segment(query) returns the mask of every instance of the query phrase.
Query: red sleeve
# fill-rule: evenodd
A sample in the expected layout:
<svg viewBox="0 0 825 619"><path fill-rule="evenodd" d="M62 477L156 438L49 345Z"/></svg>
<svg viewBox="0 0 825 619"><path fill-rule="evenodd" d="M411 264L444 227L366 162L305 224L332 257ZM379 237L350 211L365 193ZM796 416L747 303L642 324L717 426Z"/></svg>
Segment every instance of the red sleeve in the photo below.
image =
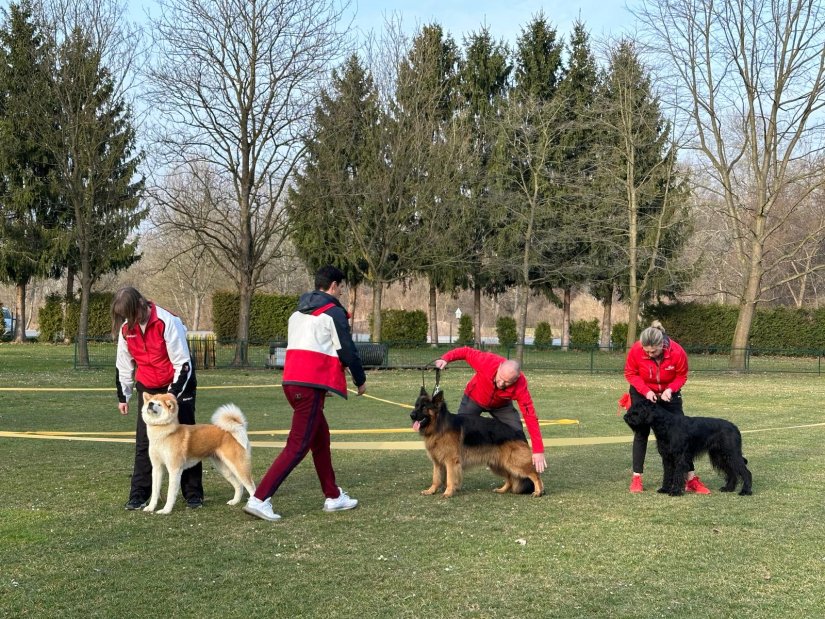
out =
<svg viewBox="0 0 825 619"><path fill-rule="evenodd" d="M642 396L646 395L650 388L644 381L639 374L637 355L637 351L635 343L628 352L624 372L627 382L637 390Z"/></svg>
<svg viewBox="0 0 825 619"><path fill-rule="evenodd" d="M470 347L460 347L449 351L442 355L441 359L449 363L454 361L465 360L469 365L475 369L477 369L473 362L481 352Z"/></svg>
<svg viewBox="0 0 825 619"><path fill-rule="evenodd" d="M688 363L687 356L683 348L671 340L671 350L672 360L675 367L676 377L672 380L668 386L673 392L679 391L683 387L687 380L688 368Z"/></svg>
<svg viewBox="0 0 825 619"><path fill-rule="evenodd" d="M537 454L544 452L544 447L537 416L530 393L527 386L527 382L522 374L516 386L516 399L529 434L533 453Z"/></svg>

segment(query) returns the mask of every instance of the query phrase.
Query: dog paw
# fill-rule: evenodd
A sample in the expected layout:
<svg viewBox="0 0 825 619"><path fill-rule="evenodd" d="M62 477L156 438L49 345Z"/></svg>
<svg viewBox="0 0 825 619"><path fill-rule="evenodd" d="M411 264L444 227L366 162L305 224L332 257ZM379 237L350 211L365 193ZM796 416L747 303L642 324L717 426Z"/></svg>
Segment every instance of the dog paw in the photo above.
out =
<svg viewBox="0 0 825 619"><path fill-rule="evenodd" d="M228 505L232 505L232 506L236 505L241 502L240 501L241 499L240 498L236 499L233 498L228 501L227 502Z"/></svg>
<svg viewBox="0 0 825 619"><path fill-rule="evenodd" d="M731 487L729 487L724 486L719 489L720 492L733 492L735 489L735 487L729 488Z"/></svg>
<svg viewBox="0 0 825 619"><path fill-rule="evenodd" d="M167 509L165 508L155 513L160 514L167 515L171 513L171 508Z"/></svg>
<svg viewBox="0 0 825 619"><path fill-rule="evenodd" d="M750 496L752 495L752 491L750 490L744 490L744 489L738 493L741 496Z"/></svg>
<svg viewBox="0 0 825 619"><path fill-rule="evenodd" d="M685 492L681 489L677 489L669 492L669 496L677 497L678 496L682 496Z"/></svg>
<svg viewBox="0 0 825 619"><path fill-rule="evenodd" d="M445 498L450 498L454 496L455 492L453 491L445 491L442 496Z"/></svg>
<svg viewBox="0 0 825 619"><path fill-rule="evenodd" d="M147 512L154 512L156 507L148 505L142 509L142 511Z"/></svg>
<svg viewBox="0 0 825 619"><path fill-rule="evenodd" d="M532 496L538 498L542 496L543 496L544 492L543 491L541 492L534 492L533 491Z"/></svg>
<svg viewBox="0 0 825 619"><path fill-rule="evenodd" d="M428 489L421 491L421 495L425 495L427 496L432 495L436 493L438 489L436 488L428 488Z"/></svg>
<svg viewBox="0 0 825 619"><path fill-rule="evenodd" d="M665 494L669 492L667 488L663 487L661 487L655 492Z"/></svg>

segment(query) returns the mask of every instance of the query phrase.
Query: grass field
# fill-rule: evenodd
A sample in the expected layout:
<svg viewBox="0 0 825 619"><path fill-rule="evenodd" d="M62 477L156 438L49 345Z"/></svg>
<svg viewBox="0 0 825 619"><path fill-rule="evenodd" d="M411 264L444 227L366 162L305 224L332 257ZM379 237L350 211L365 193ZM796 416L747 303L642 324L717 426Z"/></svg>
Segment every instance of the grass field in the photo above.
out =
<svg viewBox="0 0 825 619"><path fill-rule="evenodd" d="M422 384L421 371L381 371L368 374L368 398L330 399L327 404L338 483L362 502L356 510L327 515L310 458L300 464L272 500L283 521L267 524L225 504L232 488L207 465L204 480L207 501L201 510L186 510L181 501L169 517L125 511L133 454L132 443L82 440L53 440L0 435L0 616L5 617L686 617L812 617L825 616L825 536L822 489L825 485L824 418L819 405L825 388L819 376L697 374L683 390L688 414L725 416L740 427L754 479L754 495L664 496L655 492L662 470L652 443L649 450L643 495L629 495L630 432L616 414L616 402L625 385L621 376L530 371L528 378L541 419L575 418L579 425L544 425L549 468L544 477L548 494L541 498L492 494L499 480L482 468L466 473L463 490L452 500L418 494L430 483L431 465L410 427L407 409ZM116 433L133 431L135 409L125 418L118 414L113 390L114 370L73 371L71 350L57 345L0 346L0 432ZM199 373L198 419L206 422L216 406L231 400L245 410L252 432L288 429L290 412L272 372L219 370ZM454 409L470 373L453 366L441 376L448 400ZM253 451L254 475L259 480L279 449L259 444ZM714 491L721 483L704 457L697 462L697 471ZM384 449L384 441L408 441L411 449ZM252 435L255 442L283 441L283 436ZM345 449L353 441L373 443L375 448ZM433 374L422 376L431 388Z"/></svg>

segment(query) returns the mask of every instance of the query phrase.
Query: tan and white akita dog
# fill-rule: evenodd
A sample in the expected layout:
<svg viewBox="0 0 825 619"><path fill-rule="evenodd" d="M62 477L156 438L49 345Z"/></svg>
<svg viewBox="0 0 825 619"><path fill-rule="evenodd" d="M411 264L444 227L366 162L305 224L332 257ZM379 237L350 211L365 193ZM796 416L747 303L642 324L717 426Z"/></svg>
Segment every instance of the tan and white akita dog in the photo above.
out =
<svg viewBox="0 0 825 619"><path fill-rule="evenodd" d="M172 394L160 394L152 395L144 393L142 416L147 428L149 443L149 455L152 466L152 486L150 503L142 511L154 512L158 504L165 468L169 474L169 479L166 503L158 513L167 514L171 512L179 490L182 472L209 456L215 467L232 485L236 493L227 503L234 506L240 502L244 487L251 496L256 488L251 476L251 445L247 435L247 422L239 408L233 404L227 404L218 408L212 416L212 424L183 425L178 422L178 403Z"/></svg>

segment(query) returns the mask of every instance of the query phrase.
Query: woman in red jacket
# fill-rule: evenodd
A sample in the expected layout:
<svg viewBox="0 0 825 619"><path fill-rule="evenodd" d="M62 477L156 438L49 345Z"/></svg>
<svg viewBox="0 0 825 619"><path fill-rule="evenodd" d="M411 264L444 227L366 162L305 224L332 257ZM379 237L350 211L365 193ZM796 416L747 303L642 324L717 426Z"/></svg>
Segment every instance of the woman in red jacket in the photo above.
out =
<svg viewBox="0 0 825 619"><path fill-rule="evenodd" d="M639 339L628 352L625 367L625 376L630 386L629 391L632 404L644 399L657 403L663 408L676 415L684 415L682 404L681 388L687 380L688 364L686 353L682 347L667 336L660 322L654 321L651 326L643 330ZM632 458L633 474L629 492L636 493L643 492L642 475L650 430L649 426L634 431ZM695 474L692 461L690 462L685 491L703 494L711 494Z"/></svg>

